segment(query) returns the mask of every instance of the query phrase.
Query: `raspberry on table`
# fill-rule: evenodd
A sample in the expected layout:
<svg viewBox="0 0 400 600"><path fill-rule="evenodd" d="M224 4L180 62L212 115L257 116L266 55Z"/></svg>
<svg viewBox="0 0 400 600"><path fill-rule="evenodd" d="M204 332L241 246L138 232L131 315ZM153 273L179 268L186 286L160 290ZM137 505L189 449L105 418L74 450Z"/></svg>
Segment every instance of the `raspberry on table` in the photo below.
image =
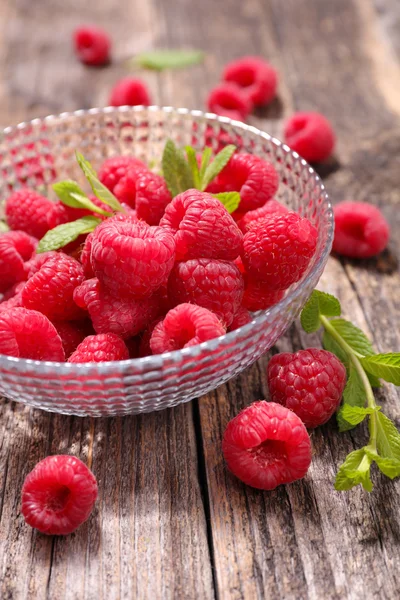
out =
<svg viewBox="0 0 400 600"><path fill-rule="evenodd" d="M334 208L335 230L333 245L332 249L339 254L353 258L368 258L377 255L386 248L390 234L390 228L382 213L377 207L367 203L361 202L344 201L337 204Z"/></svg>
<svg viewBox="0 0 400 600"><path fill-rule="evenodd" d="M300 279L306 270L315 252L318 234L316 229L308 219L300 217L297 213L290 212L285 215L271 215L267 218L257 221L244 236L242 258L246 271L250 278L264 282L269 285L271 290L284 290Z"/></svg>
<svg viewBox="0 0 400 600"><path fill-rule="evenodd" d="M175 197L167 207L165 213L160 222L160 226L174 235L176 246L176 260L185 260L193 258L212 258L224 260L234 260L240 254L243 236L233 219L220 201L207 193L192 189L184 192Z"/></svg>
<svg viewBox="0 0 400 600"><path fill-rule="evenodd" d="M339 359L333 354L325 350L312 348L304 350L293 353L281 353L273 356L268 365L268 383L271 399L293 411L302 420L306 427L311 428L321 425L328 421L339 407L346 381L346 369Z"/></svg>
<svg viewBox="0 0 400 600"><path fill-rule="evenodd" d="M88 519L98 495L97 479L84 463L74 456L62 455L53 455L41 460L28 475L24 482L21 495L22 505L21 511L26 523L47 535L66 535L76 530L82 523Z"/></svg>
<svg viewBox="0 0 400 600"><path fill-rule="evenodd" d="M266 310L280 301L284 296L284 291L280 290L271 290L268 283L267 284L261 281L255 280L247 276L244 277L245 283L244 294L242 302L242 306L251 312L255 312L261 310Z"/></svg>
<svg viewBox="0 0 400 600"><path fill-rule="evenodd" d="M140 79L128 76L119 80L112 89L109 100L109 106L134 106L139 105L148 106L151 104L151 100L149 92L145 83Z"/></svg>
<svg viewBox="0 0 400 600"><path fill-rule="evenodd" d="M150 171L147 172L143 171L138 174L136 181L136 201L135 203L138 219L142 219L150 225L159 225L160 221L164 214L167 205L173 200L170 192L163 177Z"/></svg>
<svg viewBox="0 0 400 600"><path fill-rule="evenodd" d="M0 293L4 293L15 284L27 279L27 263L34 253L37 245L37 240L23 231L9 231L0 235Z"/></svg>
<svg viewBox="0 0 400 600"><path fill-rule="evenodd" d="M244 483L258 489L271 490L282 484L287 484L302 478L306 475L311 462L311 445L309 436L303 423L297 415L283 406L274 402L258 401L245 408L234 418L228 423L223 437L222 448L225 460L230 471Z"/></svg>
<svg viewBox="0 0 400 600"><path fill-rule="evenodd" d="M47 231L67 221L66 211L60 211L59 206L43 196L27 188L15 191L10 195L5 204L5 212L7 224L9 225L10 229L23 231L34 237L41 239Z"/></svg>
<svg viewBox="0 0 400 600"><path fill-rule="evenodd" d="M242 216L237 221L238 226L244 234L248 229L250 229L253 223L272 214L286 214L290 211L286 207L274 199L270 199L265 205L258 209L250 211L245 214L241 213ZM235 213L233 213L233 217L236 217Z"/></svg>
<svg viewBox="0 0 400 600"><path fill-rule="evenodd" d="M134 221L131 217L122 215L118 220L114 218L107 220L96 228L91 238L91 264L96 277L116 296L132 296L138 298L150 297L156 290L166 283L175 260L175 242L172 234L160 227L151 227L140 221Z"/></svg>
<svg viewBox="0 0 400 600"><path fill-rule="evenodd" d="M244 56L244 57L234 60L226 65L223 74L223 79L229 82L233 82L243 90L251 101L256 106L261 106L269 103L275 98L278 80L277 72L265 59L255 56Z"/></svg>
<svg viewBox="0 0 400 600"><path fill-rule="evenodd" d="M207 101L208 110L211 112L221 116L225 116L233 120L240 121L245 121L247 117L250 113L253 107L251 100L245 92L239 87L233 83L223 82L214 87L209 94Z"/></svg>
<svg viewBox="0 0 400 600"><path fill-rule="evenodd" d="M63 362L65 357L61 339L54 326L45 315L36 311L18 307L0 311L0 354L21 358Z"/></svg>
<svg viewBox="0 0 400 600"><path fill-rule="evenodd" d="M86 337L79 345L69 358L68 362L73 363L98 362L124 360L129 359L129 354L128 349L123 340L113 333L105 333Z"/></svg>
<svg viewBox="0 0 400 600"><path fill-rule="evenodd" d="M22 301L25 308L39 311L46 315L49 319L63 321L68 320L79 319L82 315L82 311L80 311L74 302L73 297L74 289L85 280L82 266L77 260L62 253L57 253L56 257L49 258L39 269L37 272L30 277L22 291Z"/></svg>
<svg viewBox="0 0 400 600"><path fill-rule="evenodd" d="M177 306L169 311L163 320L155 326L150 339L150 347L153 354L160 354L193 346L214 338L224 335L226 331L224 327L216 315L207 309L193 304L185 303Z"/></svg>
<svg viewBox="0 0 400 600"><path fill-rule="evenodd" d="M57 332L61 339L66 359L68 359L78 346L86 337L86 329L81 322L67 321L57 321L52 323L57 331Z"/></svg>
<svg viewBox="0 0 400 600"><path fill-rule="evenodd" d="M169 277L168 284L168 296L173 305L188 303L199 305L215 313L226 327L231 324L234 316L240 307L243 296L244 284L242 274L233 262L210 259L194 259L176 263Z"/></svg>
<svg viewBox="0 0 400 600"><path fill-rule="evenodd" d="M335 144L335 135L331 124L326 117L316 112L298 112L287 120L284 127L284 138L287 145L307 161L312 163L325 161L332 154Z"/></svg>
<svg viewBox="0 0 400 600"><path fill-rule="evenodd" d="M75 29L73 36L75 51L78 57L82 63L92 66L99 66L107 64L110 60L111 41L107 32L103 29L99 27L90 25L85 25Z"/></svg>
<svg viewBox="0 0 400 600"><path fill-rule="evenodd" d="M114 192L116 186L127 174L130 171L138 169L142 169L147 170L147 166L143 162L136 158L131 156L121 156L117 155L109 158L104 161L98 171L98 179L112 192Z"/></svg>
<svg viewBox="0 0 400 600"><path fill-rule="evenodd" d="M228 329L229 332L233 331L251 322L252 318L251 314L247 309L242 306L238 310L235 315Z"/></svg>

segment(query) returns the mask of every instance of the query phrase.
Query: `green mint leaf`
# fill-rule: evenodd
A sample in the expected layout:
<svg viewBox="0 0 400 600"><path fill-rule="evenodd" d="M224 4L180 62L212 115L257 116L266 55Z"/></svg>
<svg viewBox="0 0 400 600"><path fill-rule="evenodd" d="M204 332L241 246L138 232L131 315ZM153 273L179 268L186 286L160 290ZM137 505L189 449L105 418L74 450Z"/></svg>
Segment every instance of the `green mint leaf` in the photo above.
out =
<svg viewBox="0 0 400 600"><path fill-rule="evenodd" d="M236 150L236 146L232 145L228 145L220 151L215 157L213 161L208 165L206 169L203 177L201 181L201 189L204 191L211 182L223 169L228 163L230 159Z"/></svg>
<svg viewBox="0 0 400 600"><path fill-rule="evenodd" d="M379 379L374 375L373 375L370 373L366 372L366 374L372 387L374 388L378 388L381 387L381 383Z"/></svg>
<svg viewBox="0 0 400 600"><path fill-rule="evenodd" d="M348 404L344 404L341 409L343 418L350 424L354 426L362 422L366 416L374 413L381 409L379 407L375 408L355 406L352 406Z"/></svg>
<svg viewBox="0 0 400 600"><path fill-rule="evenodd" d="M361 484L366 491L372 491L373 486L370 477L370 472L371 460L366 453L365 449L364 448L351 452L346 458L344 462L340 467L335 480L335 489L338 491L345 491L350 489L357 485Z"/></svg>
<svg viewBox="0 0 400 600"><path fill-rule="evenodd" d="M186 152L188 163L192 173L193 184L196 189L200 189L200 176L198 163L195 149L190 146L186 146L185 150Z"/></svg>
<svg viewBox="0 0 400 600"><path fill-rule="evenodd" d="M361 360L362 365L367 372L372 374L396 385L400 385L400 353L389 353L385 354L379 354L362 359Z"/></svg>
<svg viewBox="0 0 400 600"><path fill-rule="evenodd" d="M189 164L187 163L181 150L176 147L173 141L169 139L165 145L162 158L162 165L163 175L170 193L174 197L178 194L194 187L194 183L192 173Z"/></svg>
<svg viewBox="0 0 400 600"><path fill-rule="evenodd" d="M234 212L238 207L240 203L240 196L239 192L221 192L223 193L214 194L212 195L216 198L224 205L226 209L230 214Z"/></svg>
<svg viewBox="0 0 400 600"><path fill-rule="evenodd" d="M350 367L350 362L348 357L346 353L339 345L336 341L330 334L328 331L324 331L322 342L324 349L336 355L339 359L345 366L348 372Z"/></svg>
<svg viewBox="0 0 400 600"><path fill-rule="evenodd" d="M92 188L94 194L103 202L117 212L125 212L123 208L117 199L99 180L95 171L89 161L88 162L80 152L76 152L76 157L79 165Z"/></svg>
<svg viewBox="0 0 400 600"><path fill-rule="evenodd" d="M62 203L70 207L80 209L87 209L105 216L111 216L111 214L96 206L86 195L75 181L70 180L66 180L53 184L52 188L55 192Z"/></svg>
<svg viewBox="0 0 400 600"><path fill-rule="evenodd" d="M364 448L369 458L376 463L380 471L385 475L391 479L393 479L400 476L400 461L396 459L392 458L385 458L380 456L375 452L370 451L368 448Z"/></svg>
<svg viewBox="0 0 400 600"><path fill-rule="evenodd" d="M60 225L48 231L42 239L41 239L37 248L37 253L42 253L52 250L56 250L65 246L76 239L79 235L89 233L94 230L97 225L101 223L101 219L91 216L87 216L75 221Z"/></svg>
<svg viewBox="0 0 400 600"><path fill-rule="evenodd" d="M161 71L167 69L174 69L181 68L197 64L203 62L205 56L204 52L197 50L177 50L161 49L142 53L129 60L127 64L138 65L143 68Z"/></svg>
<svg viewBox="0 0 400 600"><path fill-rule="evenodd" d="M400 461L400 434L393 422L381 412L378 412L376 416L377 426L377 434L376 441L379 454L385 458L393 458Z"/></svg>
<svg viewBox="0 0 400 600"><path fill-rule="evenodd" d="M6 222L1 220L0 221L0 234L9 231L9 228Z"/></svg>
<svg viewBox="0 0 400 600"><path fill-rule="evenodd" d="M202 190L203 188L202 184L204 177L205 173L210 163L210 161L212 154L212 149L208 146L203 149L201 162L199 174L200 178L200 186Z"/></svg>
<svg viewBox="0 0 400 600"><path fill-rule="evenodd" d="M354 407L364 407L366 402L366 397L364 385L356 369L352 363L350 365L348 379L343 394L343 399L344 403Z"/></svg>
<svg viewBox="0 0 400 600"><path fill-rule="evenodd" d="M302 327L308 334L317 331L320 326L320 315L329 316L329 317L340 316L341 312L341 308L339 300L332 295L318 290L314 290L303 308L300 318Z"/></svg>
<svg viewBox="0 0 400 600"><path fill-rule="evenodd" d="M362 331L352 323L344 319L332 319L330 323L350 347L357 353L363 356L368 356L375 353L371 343Z"/></svg>

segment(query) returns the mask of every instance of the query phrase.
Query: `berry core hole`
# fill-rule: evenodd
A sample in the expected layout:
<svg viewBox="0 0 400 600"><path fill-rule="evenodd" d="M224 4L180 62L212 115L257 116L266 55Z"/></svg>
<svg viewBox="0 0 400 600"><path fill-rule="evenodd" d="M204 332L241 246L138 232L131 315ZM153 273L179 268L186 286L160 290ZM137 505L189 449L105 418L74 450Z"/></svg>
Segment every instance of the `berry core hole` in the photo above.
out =
<svg viewBox="0 0 400 600"><path fill-rule="evenodd" d="M347 223L344 223L341 225L342 231L354 239L361 241L365 240L365 232L363 224L355 222L351 222Z"/></svg>
<svg viewBox="0 0 400 600"><path fill-rule="evenodd" d="M48 492L46 504L47 509L54 512L60 512L65 509L71 494L71 490L66 486L64 485L59 487Z"/></svg>
<svg viewBox="0 0 400 600"><path fill-rule="evenodd" d="M286 443L282 441L276 440L272 440L268 439L263 442L257 446L249 449L249 451L252 455L255 461L261 466L270 465L275 462L279 461L280 462L287 460L287 454Z"/></svg>
<svg viewBox="0 0 400 600"><path fill-rule="evenodd" d="M237 83L242 87L248 87L254 84L255 78L255 73L253 69L245 69L238 73L237 73L235 78Z"/></svg>

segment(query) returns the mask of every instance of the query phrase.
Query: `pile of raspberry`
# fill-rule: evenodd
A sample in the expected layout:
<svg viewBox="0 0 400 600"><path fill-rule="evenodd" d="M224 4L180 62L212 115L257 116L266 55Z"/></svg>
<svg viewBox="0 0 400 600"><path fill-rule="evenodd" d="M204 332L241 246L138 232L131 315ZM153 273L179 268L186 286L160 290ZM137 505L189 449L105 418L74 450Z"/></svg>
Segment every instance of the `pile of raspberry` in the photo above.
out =
<svg viewBox="0 0 400 600"><path fill-rule="evenodd" d="M85 211L64 206L28 189L17 190L7 200L5 210L7 222L11 230L0 236L1 293L0 314L0 353L16 357L54 361L83 362L121 360L182 349L222 335L251 321L250 311L265 310L280 300L288 288L303 276L316 250L317 231L309 221L290 211L274 199L279 183L278 174L271 164L253 155L236 153L205 192L190 189L172 198L164 179L134 157L120 156L107 159L99 169L99 179L119 200L126 210L104 219L93 232L58 251L36 254L37 241L50 229L83 216ZM241 199L238 210L231 215L213 193L239 190Z"/></svg>

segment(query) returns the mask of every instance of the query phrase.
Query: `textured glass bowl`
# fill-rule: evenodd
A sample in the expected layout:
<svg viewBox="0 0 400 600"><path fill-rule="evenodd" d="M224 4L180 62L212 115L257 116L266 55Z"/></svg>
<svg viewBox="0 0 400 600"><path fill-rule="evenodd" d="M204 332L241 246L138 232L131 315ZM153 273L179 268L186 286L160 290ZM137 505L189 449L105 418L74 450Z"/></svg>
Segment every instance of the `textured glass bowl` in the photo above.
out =
<svg viewBox="0 0 400 600"><path fill-rule="evenodd" d="M139 359L104 363L70 364L36 361L0 356L0 395L43 409L68 414L98 416L132 414L164 409L204 394L237 375L267 351L285 331L296 317L321 276L331 248L333 229L332 211L322 182L306 162L279 141L253 127L224 118L185 109L150 107L122 107L89 110L39 119L3 130L0 140L0 203L4 202L11 190L25 185L44 190L57 179L72 178L84 183L75 159L75 150L80 150L96 169L105 158L117 154L132 154L148 162L159 163L165 142L170 137L181 147L189 144L201 150L207 143L216 151L228 143L234 143L240 151L258 155L272 162L278 170L281 180L278 199L310 220L318 229L318 242L315 256L302 280L291 287L283 300L269 310L258 313L250 324L224 336L184 350Z"/></svg>

